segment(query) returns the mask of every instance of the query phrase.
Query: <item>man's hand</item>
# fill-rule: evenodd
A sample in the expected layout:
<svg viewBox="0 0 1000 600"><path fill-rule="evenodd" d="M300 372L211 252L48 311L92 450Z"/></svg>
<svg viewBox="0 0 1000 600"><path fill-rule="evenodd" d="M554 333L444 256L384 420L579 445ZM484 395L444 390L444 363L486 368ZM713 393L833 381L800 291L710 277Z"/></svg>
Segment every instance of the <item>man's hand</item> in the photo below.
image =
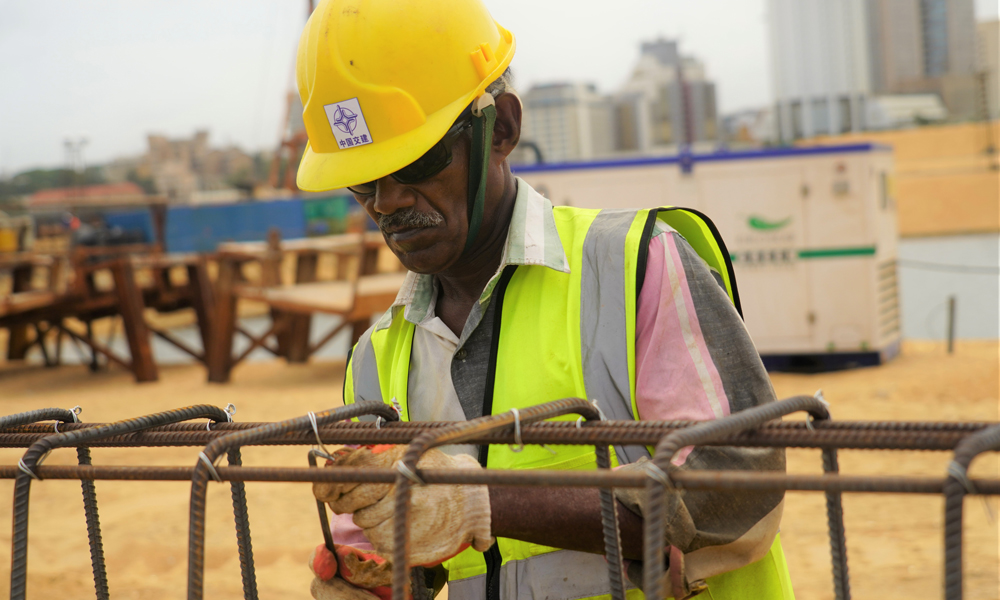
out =
<svg viewBox="0 0 1000 600"><path fill-rule="evenodd" d="M410 537L411 551L409 559L414 566L434 566L452 557L470 545L478 551L484 551L492 545L489 493L486 486L464 485L413 486L410 513ZM314 493L318 500L327 502L336 514L353 513L353 519L381 556L391 556L393 549L393 523L394 503L393 486L384 484L315 483ZM405 452L406 446L378 446L337 452L332 466L356 466L392 468ZM419 468L481 468L477 461L464 455L454 457L432 448L418 463Z"/></svg>

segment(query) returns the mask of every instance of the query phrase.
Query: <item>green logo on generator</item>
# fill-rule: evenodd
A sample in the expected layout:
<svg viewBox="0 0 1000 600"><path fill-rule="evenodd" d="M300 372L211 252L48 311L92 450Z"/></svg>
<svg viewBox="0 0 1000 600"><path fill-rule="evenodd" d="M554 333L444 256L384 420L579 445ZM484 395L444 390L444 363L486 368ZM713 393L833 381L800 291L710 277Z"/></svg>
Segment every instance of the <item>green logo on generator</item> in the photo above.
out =
<svg viewBox="0 0 1000 600"><path fill-rule="evenodd" d="M792 216L780 221L770 221L757 216L750 216L747 222L750 228L761 231L773 231L781 229L792 223Z"/></svg>

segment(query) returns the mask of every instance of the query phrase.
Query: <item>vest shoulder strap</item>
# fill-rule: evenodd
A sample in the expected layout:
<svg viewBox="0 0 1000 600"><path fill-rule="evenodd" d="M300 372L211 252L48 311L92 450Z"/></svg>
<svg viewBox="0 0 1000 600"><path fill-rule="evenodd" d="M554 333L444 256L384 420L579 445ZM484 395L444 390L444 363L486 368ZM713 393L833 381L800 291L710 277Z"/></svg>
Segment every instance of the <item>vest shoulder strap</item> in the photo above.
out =
<svg viewBox="0 0 1000 600"><path fill-rule="evenodd" d="M636 299L641 291L645 273L649 241L657 218L663 221L680 234L694 250L710 267L718 272L733 304L742 318L743 314L734 270L730 254L720 233L711 219L701 212L691 209L679 207L662 207L649 211L643 234L636 277Z"/></svg>

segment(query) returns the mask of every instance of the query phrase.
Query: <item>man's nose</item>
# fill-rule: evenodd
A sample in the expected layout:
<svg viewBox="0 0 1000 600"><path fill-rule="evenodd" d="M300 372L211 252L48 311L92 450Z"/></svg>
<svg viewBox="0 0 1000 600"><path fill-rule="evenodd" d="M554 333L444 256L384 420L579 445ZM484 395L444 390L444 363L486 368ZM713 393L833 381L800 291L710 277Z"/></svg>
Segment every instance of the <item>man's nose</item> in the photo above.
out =
<svg viewBox="0 0 1000 600"><path fill-rule="evenodd" d="M374 209L377 213L384 214L392 214L402 209L412 207L416 202L416 196L412 188L404 184L399 183L392 176L388 176L377 180Z"/></svg>

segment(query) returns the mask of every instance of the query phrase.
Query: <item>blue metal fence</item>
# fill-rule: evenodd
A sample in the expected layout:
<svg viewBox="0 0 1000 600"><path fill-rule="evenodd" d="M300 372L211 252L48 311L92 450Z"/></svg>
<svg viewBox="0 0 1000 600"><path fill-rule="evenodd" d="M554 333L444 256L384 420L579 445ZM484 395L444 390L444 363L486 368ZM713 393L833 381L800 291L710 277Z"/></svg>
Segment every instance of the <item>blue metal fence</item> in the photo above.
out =
<svg viewBox="0 0 1000 600"><path fill-rule="evenodd" d="M215 250L219 243L233 241L264 241L270 228L277 228L283 239L300 238L310 235L322 235L344 232L351 215L361 209L348 197L335 196L330 198L308 199L294 198L285 200L259 201L222 205L186 206L171 207L167 210L165 228L165 250L169 252L210 252ZM125 230L141 230L149 242L156 239L149 210L110 211L102 216L109 228L119 227Z"/></svg>

